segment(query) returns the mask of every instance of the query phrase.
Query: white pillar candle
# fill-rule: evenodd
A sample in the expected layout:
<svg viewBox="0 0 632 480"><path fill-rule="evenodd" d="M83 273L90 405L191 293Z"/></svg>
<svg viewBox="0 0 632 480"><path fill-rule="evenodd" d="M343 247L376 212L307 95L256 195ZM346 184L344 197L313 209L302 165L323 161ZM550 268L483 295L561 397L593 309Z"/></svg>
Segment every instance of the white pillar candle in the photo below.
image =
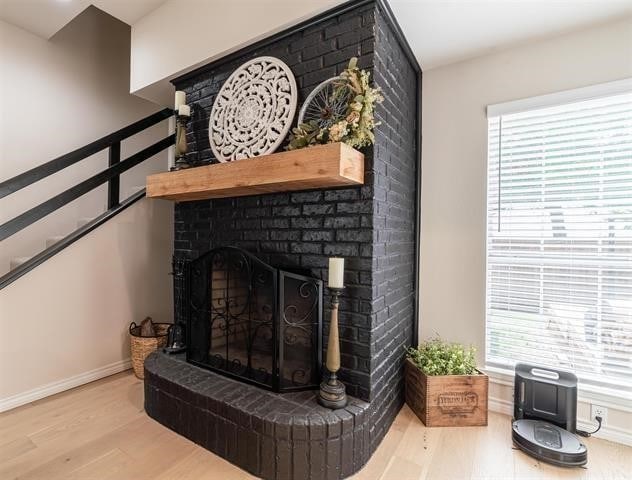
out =
<svg viewBox="0 0 632 480"><path fill-rule="evenodd" d="M190 115L191 110L189 105L183 104L178 107L178 115L183 116L189 117Z"/></svg>
<svg viewBox="0 0 632 480"><path fill-rule="evenodd" d="M174 110L178 111L178 110L180 106L185 104L186 102L186 95L184 91L176 91L175 94L175 105Z"/></svg>
<svg viewBox="0 0 632 480"><path fill-rule="evenodd" d="M344 288L344 258L339 258L333 257L329 259L329 266L328 283L328 287L333 288Z"/></svg>

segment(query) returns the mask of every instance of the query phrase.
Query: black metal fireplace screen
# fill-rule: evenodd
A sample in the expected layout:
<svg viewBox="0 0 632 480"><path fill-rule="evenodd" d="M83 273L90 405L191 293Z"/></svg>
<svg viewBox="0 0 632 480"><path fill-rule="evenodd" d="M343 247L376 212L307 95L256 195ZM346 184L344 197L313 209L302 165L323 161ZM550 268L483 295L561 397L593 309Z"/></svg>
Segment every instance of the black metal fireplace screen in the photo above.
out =
<svg viewBox="0 0 632 480"><path fill-rule="evenodd" d="M191 363L278 392L316 388L320 380L322 340L322 281L272 267L245 251L234 247L221 247L210 251L190 263L189 271L188 293L189 301L187 328L187 360Z"/></svg>

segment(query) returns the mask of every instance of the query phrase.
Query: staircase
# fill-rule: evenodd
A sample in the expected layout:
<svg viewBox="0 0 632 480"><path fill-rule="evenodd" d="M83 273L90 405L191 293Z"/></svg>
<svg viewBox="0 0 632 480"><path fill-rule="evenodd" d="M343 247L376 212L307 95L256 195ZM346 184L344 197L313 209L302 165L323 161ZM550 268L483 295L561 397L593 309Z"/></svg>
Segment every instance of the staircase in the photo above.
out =
<svg viewBox="0 0 632 480"><path fill-rule="evenodd" d="M0 225L0 242L6 239L62 207L104 184L108 184L106 211L94 218L82 218L77 220L76 229L64 235L54 232L42 242L45 249L29 257L20 257L11 259L9 272L0 277L0 290L9 285L16 280L124 210L145 196L145 186L132 187L120 198L120 174L138 165L174 144L174 135L170 135L121 161L121 142L126 139L151 127L173 115L173 110L166 108L78 149L41 165L0 183L0 200L53 174L61 171L103 150L108 150L108 168L39 204Z"/></svg>
<svg viewBox="0 0 632 480"><path fill-rule="evenodd" d="M124 195L123 193L122 198L127 199L133 198L136 200L143 197L145 186L137 186L128 190ZM73 231L66 235L57 235L46 238L44 250L47 250L51 247L67 238ZM33 256L29 257L15 257L10 260L10 270L14 270L20 266L33 258ZM94 221L97 217L85 217L79 219L76 223L76 230L79 230L88 224Z"/></svg>

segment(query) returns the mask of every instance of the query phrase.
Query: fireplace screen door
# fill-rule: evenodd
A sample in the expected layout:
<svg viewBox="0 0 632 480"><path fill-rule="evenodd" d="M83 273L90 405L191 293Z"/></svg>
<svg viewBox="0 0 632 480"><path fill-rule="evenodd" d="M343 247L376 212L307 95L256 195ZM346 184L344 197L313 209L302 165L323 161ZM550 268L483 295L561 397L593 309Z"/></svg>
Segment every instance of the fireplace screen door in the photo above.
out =
<svg viewBox="0 0 632 480"><path fill-rule="evenodd" d="M187 360L192 363L253 384L276 391L289 391L317 387L320 379L322 340L322 281L317 279L274 268L245 251L234 247L222 247L208 252L192 262L189 271L189 309L187 334L188 338Z"/></svg>

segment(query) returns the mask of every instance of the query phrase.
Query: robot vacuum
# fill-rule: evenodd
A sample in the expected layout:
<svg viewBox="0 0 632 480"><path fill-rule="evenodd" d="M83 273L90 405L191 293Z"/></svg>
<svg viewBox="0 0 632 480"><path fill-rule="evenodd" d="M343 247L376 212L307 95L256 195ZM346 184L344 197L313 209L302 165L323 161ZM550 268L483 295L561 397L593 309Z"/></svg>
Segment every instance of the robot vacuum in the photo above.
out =
<svg viewBox="0 0 632 480"><path fill-rule="evenodd" d="M567 467L584 466L587 462L587 448L578 439L575 435L555 425L538 420L523 419L512 422L512 438L515 445L524 452L537 459L558 466Z"/></svg>
<svg viewBox="0 0 632 480"><path fill-rule="evenodd" d="M515 446L529 455L541 461L563 467L577 467L587 464L587 447L576 437L577 377L572 373L518 363L515 370L514 401L514 420L512 424L512 439Z"/></svg>

